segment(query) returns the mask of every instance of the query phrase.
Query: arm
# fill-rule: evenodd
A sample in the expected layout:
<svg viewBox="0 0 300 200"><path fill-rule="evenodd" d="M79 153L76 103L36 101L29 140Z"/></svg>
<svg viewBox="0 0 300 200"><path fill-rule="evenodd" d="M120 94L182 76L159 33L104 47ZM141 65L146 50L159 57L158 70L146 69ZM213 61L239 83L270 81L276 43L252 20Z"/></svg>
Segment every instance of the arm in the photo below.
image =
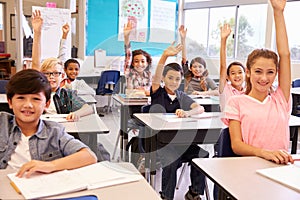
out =
<svg viewBox="0 0 300 200"><path fill-rule="evenodd" d="M160 86L160 83L163 77L162 72L163 74L164 65L166 61L169 56L174 56L178 54L182 49L182 45L180 44L179 44L176 46L174 46L174 43L166 49L164 51L160 59L156 68L156 70L152 80L152 91L155 92L157 91Z"/></svg>
<svg viewBox="0 0 300 200"><path fill-rule="evenodd" d="M285 21L283 12L286 4L286 0L270 0L271 3L273 8L275 25L276 33L276 43L279 56L279 68L278 75L279 85L282 90L285 97L286 101L289 101L290 95L291 77L291 73L290 52L288 43L288 39L286 29Z"/></svg>
<svg viewBox="0 0 300 200"><path fill-rule="evenodd" d="M273 151L269 150L266 150L249 145L243 142L240 121L234 120L230 120L229 123L229 128L231 144L233 152L236 154L244 156L257 156L274 162L278 164L286 164L289 162L293 162L293 160L291 156L286 152L282 150L277 150Z"/></svg>
<svg viewBox="0 0 300 200"><path fill-rule="evenodd" d="M179 29L180 36L181 40L182 48L182 63L185 64L187 60L187 56L186 43L186 39L187 29L183 26L185 25L181 25Z"/></svg>
<svg viewBox="0 0 300 200"><path fill-rule="evenodd" d="M185 111L181 109L177 109L175 113L178 117L188 117L192 115L199 114L203 113L204 111L204 107L195 102L193 103L192 103L190 107L191 109L189 111Z"/></svg>
<svg viewBox="0 0 300 200"><path fill-rule="evenodd" d="M81 117L92 114L94 112L92 107L90 105L86 104L85 104L78 110L77 110L74 112L69 113L67 117L65 118L69 121L78 121L80 117Z"/></svg>
<svg viewBox="0 0 300 200"><path fill-rule="evenodd" d="M219 89L219 93L222 94L226 83L227 82L226 77L227 79L227 74L226 57L226 43L227 39L231 32L231 29L229 24L224 24L221 28L220 26L221 38L220 55L220 72Z"/></svg>
<svg viewBox="0 0 300 200"><path fill-rule="evenodd" d="M28 179L32 173L37 172L49 173L62 170L69 169L73 169L77 168L96 163L97 159L95 155L92 151L87 148L84 148L71 155L55 160L47 162L48 161L43 161L33 160L28 162L21 167L17 174L18 178L23 176L25 172L27 172L26 176Z"/></svg>
<svg viewBox="0 0 300 200"><path fill-rule="evenodd" d="M41 16L41 12L39 10L35 10L32 14L32 25L34 34L32 50L32 68L38 70L40 70L41 64L41 31L43 23L43 20Z"/></svg>
<svg viewBox="0 0 300 200"><path fill-rule="evenodd" d="M60 42L59 51L58 59L59 59L63 62L65 62L67 59L67 53L66 55L67 50L67 46L66 41L70 28L68 24L69 23L67 23L62 26L62 30L63 32L62 37Z"/></svg>
<svg viewBox="0 0 300 200"><path fill-rule="evenodd" d="M129 73L129 68L131 64L132 55L130 41L129 36L130 38L130 34L133 28L132 26L132 22L130 21L128 21L124 26L123 33L124 31L124 44L125 52L125 56L124 71L125 75L128 75Z"/></svg>

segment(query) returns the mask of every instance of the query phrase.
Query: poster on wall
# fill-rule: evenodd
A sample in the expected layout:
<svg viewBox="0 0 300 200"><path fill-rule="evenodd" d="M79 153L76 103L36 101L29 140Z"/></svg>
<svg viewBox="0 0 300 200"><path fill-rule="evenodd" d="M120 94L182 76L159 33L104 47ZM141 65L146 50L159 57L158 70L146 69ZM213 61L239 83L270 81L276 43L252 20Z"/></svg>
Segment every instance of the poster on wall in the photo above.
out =
<svg viewBox="0 0 300 200"><path fill-rule="evenodd" d="M133 26L133 29L130 34L130 41L141 42L146 42L147 37L147 33L148 11L148 0L119 0L119 19L118 40L120 41L124 41L123 29L125 24L130 20Z"/></svg>
<svg viewBox="0 0 300 200"><path fill-rule="evenodd" d="M176 2L172 2L156 0L151 2L151 6L150 27L150 35L149 42L166 43L171 43L176 40L175 39L175 34L174 30L176 30Z"/></svg>

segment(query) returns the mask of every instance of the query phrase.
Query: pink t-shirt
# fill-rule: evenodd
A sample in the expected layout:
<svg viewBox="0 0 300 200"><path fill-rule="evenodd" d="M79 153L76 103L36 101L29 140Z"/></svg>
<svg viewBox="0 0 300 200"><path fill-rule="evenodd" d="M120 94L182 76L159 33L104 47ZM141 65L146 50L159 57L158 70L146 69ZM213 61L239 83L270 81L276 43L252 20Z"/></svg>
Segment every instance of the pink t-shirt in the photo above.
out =
<svg viewBox="0 0 300 200"><path fill-rule="evenodd" d="M230 83L226 82L225 86L224 87L223 91L220 95L220 108L221 112L223 112L225 107L226 103L231 96L244 94L244 90L240 91L234 88Z"/></svg>
<svg viewBox="0 0 300 200"><path fill-rule="evenodd" d="M270 150L277 150L281 149L287 151L289 144L289 121L291 108L290 97L288 103L285 99L282 91L279 87L275 92L268 96L266 98L263 102L261 102L247 95L240 95L232 96L228 101L225 108L223 121L228 127L229 123L229 119L233 119L241 122L242 140L247 144L260 148Z"/></svg>

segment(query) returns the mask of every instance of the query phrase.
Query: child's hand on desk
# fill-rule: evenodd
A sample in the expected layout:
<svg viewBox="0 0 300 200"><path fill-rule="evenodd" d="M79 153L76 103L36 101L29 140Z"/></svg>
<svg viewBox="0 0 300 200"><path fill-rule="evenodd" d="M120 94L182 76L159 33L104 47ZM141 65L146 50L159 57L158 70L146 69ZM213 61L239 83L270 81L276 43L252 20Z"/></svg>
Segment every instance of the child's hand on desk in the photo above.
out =
<svg viewBox="0 0 300 200"><path fill-rule="evenodd" d="M23 165L22 166L16 175L17 176L21 178L26 173L25 177L28 178L35 172L51 173L51 172L55 171L55 166L52 162L48 162L35 160L31 160Z"/></svg>
<svg viewBox="0 0 300 200"><path fill-rule="evenodd" d="M68 121L78 121L80 118L80 116L75 113L77 112L72 112L68 114L66 118Z"/></svg>
<svg viewBox="0 0 300 200"><path fill-rule="evenodd" d="M266 150L262 150L262 157L268 160L270 160L276 163L277 164L288 164L289 162L293 164L294 162L294 161L291 155L287 152L283 150L270 151Z"/></svg>
<svg viewBox="0 0 300 200"><path fill-rule="evenodd" d="M183 118L188 117L188 112L185 111L181 109L177 109L175 113L179 118Z"/></svg>

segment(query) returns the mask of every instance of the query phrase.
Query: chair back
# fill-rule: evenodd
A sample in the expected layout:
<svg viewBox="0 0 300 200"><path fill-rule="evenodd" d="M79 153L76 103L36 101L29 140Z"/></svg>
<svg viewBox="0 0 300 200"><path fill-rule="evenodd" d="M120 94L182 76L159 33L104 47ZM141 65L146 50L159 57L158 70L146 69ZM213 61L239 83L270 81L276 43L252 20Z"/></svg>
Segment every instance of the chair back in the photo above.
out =
<svg viewBox="0 0 300 200"><path fill-rule="evenodd" d="M101 76L98 82L98 85L96 91L96 95L101 95L117 93L119 92L119 87L120 71L116 70L108 70L106 71L102 71Z"/></svg>
<svg viewBox="0 0 300 200"><path fill-rule="evenodd" d="M293 88L298 87L300 87L300 79L296 79L292 81L292 86Z"/></svg>
<svg viewBox="0 0 300 200"><path fill-rule="evenodd" d="M143 105L141 108L141 113L149 113L151 106L151 104L147 104L149 105Z"/></svg>
<svg viewBox="0 0 300 200"><path fill-rule="evenodd" d="M6 94L6 86L9 80L0 80L0 94Z"/></svg>
<svg viewBox="0 0 300 200"><path fill-rule="evenodd" d="M217 143L218 143L217 147L216 149L218 153L217 152L217 157L236 157L240 155L235 154L232 149L231 147L231 143L229 131L229 129L228 127L221 130L220 136Z"/></svg>

